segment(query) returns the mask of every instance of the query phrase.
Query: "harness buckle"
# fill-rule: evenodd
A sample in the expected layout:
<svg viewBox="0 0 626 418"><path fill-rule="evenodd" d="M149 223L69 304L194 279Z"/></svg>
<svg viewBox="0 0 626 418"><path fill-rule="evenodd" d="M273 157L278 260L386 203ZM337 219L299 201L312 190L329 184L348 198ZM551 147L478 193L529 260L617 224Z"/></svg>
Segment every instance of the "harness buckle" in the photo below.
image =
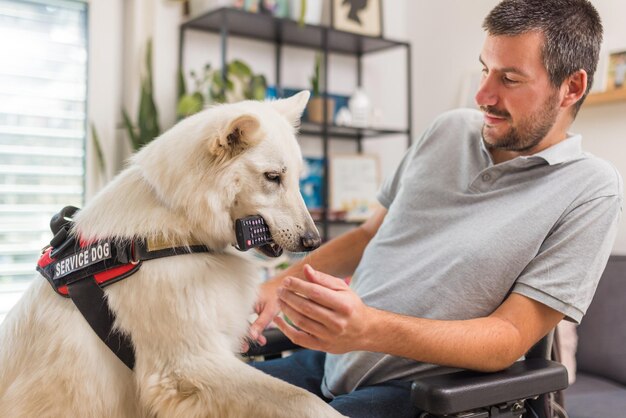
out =
<svg viewBox="0 0 626 418"><path fill-rule="evenodd" d="M136 250L135 241L132 241L130 254L129 261L131 264L135 265L139 264L141 260L139 257L138 251Z"/></svg>

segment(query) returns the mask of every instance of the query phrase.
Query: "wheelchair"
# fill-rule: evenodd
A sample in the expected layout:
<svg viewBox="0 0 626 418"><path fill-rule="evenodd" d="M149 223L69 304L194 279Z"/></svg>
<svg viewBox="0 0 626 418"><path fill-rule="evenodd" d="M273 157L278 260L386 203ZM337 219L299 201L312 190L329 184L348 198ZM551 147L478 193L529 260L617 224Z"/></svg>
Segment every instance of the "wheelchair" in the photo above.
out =
<svg viewBox="0 0 626 418"><path fill-rule="evenodd" d="M555 394L567 388L568 384L568 373L563 365L551 359L554 333L553 330L528 351L524 359L516 362L508 368L501 371L488 373L464 370L420 378L413 380L411 390L411 401L417 410L422 411L416 418L567 418L567 414L555 399ZM263 331L268 343L264 346L252 346L245 355L252 357L263 357L267 360L280 357L282 352L301 348L289 340L279 329L270 328Z"/></svg>

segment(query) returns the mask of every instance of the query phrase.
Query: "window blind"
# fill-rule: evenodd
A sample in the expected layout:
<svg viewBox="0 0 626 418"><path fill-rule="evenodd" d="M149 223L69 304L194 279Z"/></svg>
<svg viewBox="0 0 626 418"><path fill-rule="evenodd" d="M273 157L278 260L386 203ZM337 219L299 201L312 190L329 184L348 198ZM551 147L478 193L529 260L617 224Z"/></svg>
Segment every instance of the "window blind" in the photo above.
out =
<svg viewBox="0 0 626 418"><path fill-rule="evenodd" d="M85 161L87 70L87 6L83 1L60 0L0 0L0 322L17 301L30 282L36 277L35 266L41 250L51 239L49 224L50 218L63 207L69 205L81 206L83 201Z"/></svg>

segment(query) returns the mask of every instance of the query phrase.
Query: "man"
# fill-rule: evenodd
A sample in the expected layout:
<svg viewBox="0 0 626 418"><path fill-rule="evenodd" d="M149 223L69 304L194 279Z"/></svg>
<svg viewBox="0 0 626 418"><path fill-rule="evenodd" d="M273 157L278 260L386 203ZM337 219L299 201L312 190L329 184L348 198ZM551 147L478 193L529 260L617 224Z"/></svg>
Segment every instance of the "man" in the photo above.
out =
<svg viewBox="0 0 626 418"><path fill-rule="evenodd" d="M563 319L579 322L586 311L611 250L621 209L621 178L613 167L581 150L581 136L566 133L592 84L603 32L598 13L587 0L504 0L492 10L483 23L487 35L480 57L484 75L475 99L482 111L460 110L446 113L436 120L405 156L394 176L385 183L378 197L383 206L360 227L327 243L282 275L264 285L256 309L260 315L249 331L252 338L264 343L261 331L272 319L291 340L309 349L288 358L256 365L260 369L317 393L342 413L354 417L415 416L409 405L410 380L420 374L437 372L442 367L495 371L509 366ZM350 288L334 276L343 277L355 273ZM276 315L281 310L296 327Z"/></svg>

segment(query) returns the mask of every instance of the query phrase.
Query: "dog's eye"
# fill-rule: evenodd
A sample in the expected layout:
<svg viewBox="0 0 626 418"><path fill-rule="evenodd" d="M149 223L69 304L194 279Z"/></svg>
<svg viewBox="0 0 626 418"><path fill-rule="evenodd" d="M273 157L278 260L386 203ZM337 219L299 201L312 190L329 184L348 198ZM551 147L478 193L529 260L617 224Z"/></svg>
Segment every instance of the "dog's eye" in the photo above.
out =
<svg viewBox="0 0 626 418"><path fill-rule="evenodd" d="M267 172L263 174L267 180L275 183L280 184L281 178L279 173L275 172Z"/></svg>

